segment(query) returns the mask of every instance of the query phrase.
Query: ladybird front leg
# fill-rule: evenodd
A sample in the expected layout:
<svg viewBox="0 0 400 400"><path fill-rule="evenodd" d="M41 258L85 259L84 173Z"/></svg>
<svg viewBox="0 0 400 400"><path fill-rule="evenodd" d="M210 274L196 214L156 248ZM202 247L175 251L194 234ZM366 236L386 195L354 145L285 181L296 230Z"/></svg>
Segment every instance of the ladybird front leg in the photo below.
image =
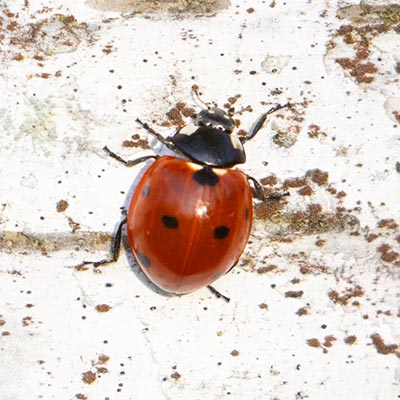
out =
<svg viewBox="0 0 400 400"><path fill-rule="evenodd" d="M273 113L283 108L285 108L290 107L290 103L287 103L283 105L278 104L270 109L259 117L259 118L254 124L246 136L242 136L238 139L242 142L242 144L246 142L251 139L257 134L264 124L268 116Z"/></svg>
<svg viewBox="0 0 400 400"><path fill-rule="evenodd" d="M150 159L156 159L160 156L154 155L142 156L142 157L132 160L125 160L121 157L115 153L110 150L109 150L107 146L105 146L102 150L106 151L109 156L115 159L123 164L128 167L131 167Z"/></svg>
<svg viewBox="0 0 400 400"><path fill-rule="evenodd" d="M171 140L169 137L165 138L160 134L157 132L146 123L137 118L136 122L140 125L148 132L157 138L158 141L166 146L167 148L176 153L183 155L183 154L175 145Z"/></svg>

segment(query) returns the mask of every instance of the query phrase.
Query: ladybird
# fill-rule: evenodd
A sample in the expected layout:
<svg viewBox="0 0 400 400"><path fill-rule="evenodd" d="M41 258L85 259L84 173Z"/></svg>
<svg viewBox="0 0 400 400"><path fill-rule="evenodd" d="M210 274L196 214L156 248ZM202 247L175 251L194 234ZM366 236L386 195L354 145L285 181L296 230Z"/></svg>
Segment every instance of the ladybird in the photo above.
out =
<svg viewBox="0 0 400 400"><path fill-rule="evenodd" d="M127 166L132 166L150 159L155 159L141 178L131 199L127 216L119 225L115 239L112 259L94 263L98 265L117 260L120 246L122 227L126 222L128 242L137 263L150 281L167 293L185 294L206 286L215 291L210 285L236 265L248 241L252 225L252 185L257 196L262 197L262 188L256 180L243 172L232 168L247 161L243 144L254 137L261 128L268 115L288 105L273 107L259 118L246 136L239 136L234 133L233 109L227 111L214 107L201 110L194 118L193 122L177 131L174 136L165 138L152 129L149 125L136 119L140 125L176 154L160 156L152 155L126 161L106 147L104 149L109 155Z"/></svg>

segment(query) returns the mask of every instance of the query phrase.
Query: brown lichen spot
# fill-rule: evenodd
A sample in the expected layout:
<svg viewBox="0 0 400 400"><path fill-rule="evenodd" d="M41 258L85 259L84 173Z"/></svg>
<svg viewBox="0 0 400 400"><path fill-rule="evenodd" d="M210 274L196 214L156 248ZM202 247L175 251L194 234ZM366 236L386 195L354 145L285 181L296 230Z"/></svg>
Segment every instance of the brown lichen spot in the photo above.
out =
<svg viewBox="0 0 400 400"><path fill-rule="evenodd" d="M98 357L98 364L104 364L108 362L110 358L109 356L104 354L100 354Z"/></svg>
<svg viewBox="0 0 400 400"><path fill-rule="evenodd" d="M68 208L69 204L66 200L61 200L57 202L56 207L56 211L60 213L61 212L63 212Z"/></svg>
<svg viewBox="0 0 400 400"><path fill-rule="evenodd" d="M350 73L352 76L356 78L357 82L362 83L372 83L375 79L372 75L378 72L378 68L371 62L368 62L364 63L357 63L354 67Z"/></svg>
<svg viewBox="0 0 400 400"><path fill-rule="evenodd" d="M313 190L312 189L308 184L297 191L298 194L302 196L310 196L313 194Z"/></svg>
<svg viewBox="0 0 400 400"><path fill-rule="evenodd" d="M325 335L323 346L326 347L332 347L333 343L333 342L337 340L333 335L327 335L326 337Z"/></svg>
<svg viewBox="0 0 400 400"><path fill-rule="evenodd" d="M321 347L321 345L320 341L316 338L310 338L312 339L307 339L307 342L308 346L312 347L317 348Z"/></svg>
<svg viewBox="0 0 400 400"><path fill-rule="evenodd" d="M94 372L90 371L85 371L87 372L82 373L82 381L86 384L92 384L96 379L96 374Z"/></svg>
<svg viewBox="0 0 400 400"><path fill-rule="evenodd" d="M22 320L22 324L24 327L28 326L33 322L33 318L29 316L25 317Z"/></svg>
<svg viewBox="0 0 400 400"><path fill-rule="evenodd" d="M400 28L399 17L399 6L394 4L382 5L374 5L361 3L360 5L352 5L339 8L337 12L339 18L345 18L352 21L350 24L342 25L337 32L337 36L342 38L344 43L354 48L356 54L354 58L350 59L341 59L337 60L342 67L350 70L350 74L355 77L358 82L370 83L374 79L372 75L376 73L377 69L373 63L367 61L372 53L370 50L371 44L374 38L391 30L398 32ZM333 40L332 42L331 49L336 44Z"/></svg>
<svg viewBox="0 0 400 400"><path fill-rule="evenodd" d="M337 191L336 197L339 199L341 199L347 196L347 193L343 191L339 191L338 193Z"/></svg>
<svg viewBox="0 0 400 400"><path fill-rule="evenodd" d="M400 111L393 111L392 113L395 118L395 119L399 124L400 122ZM398 173L400 169L400 164L396 163L396 169Z"/></svg>
<svg viewBox="0 0 400 400"><path fill-rule="evenodd" d="M303 316L308 315L308 311L307 307L302 307L300 308L296 311L297 316L298 315L299 316Z"/></svg>
<svg viewBox="0 0 400 400"><path fill-rule="evenodd" d="M372 75L378 72L378 68L371 62L361 62L356 59L344 58L339 58L335 60L343 69L349 70L351 76L355 78L358 83L372 83L375 79Z"/></svg>
<svg viewBox="0 0 400 400"><path fill-rule="evenodd" d="M111 54L113 50L113 46L110 44L108 44L103 47L102 52L107 55Z"/></svg>
<svg viewBox="0 0 400 400"><path fill-rule="evenodd" d="M239 351L238 351L234 349L235 350L232 350L230 354L235 357L239 356L240 352L239 354Z"/></svg>
<svg viewBox="0 0 400 400"><path fill-rule="evenodd" d="M296 178L294 178L286 179L283 184L283 189L286 190L290 188L299 188L306 185L307 183L305 178L303 176L302 178L298 177Z"/></svg>
<svg viewBox="0 0 400 400"><path fill-rule="evenodd" d="M122 142L122 146L128 148L139 148L144 149L146 150L151 148L147 139L145 139L141 138L139 134L135 134L131 136L131 140L125 140Z"/></svg>
<svg viewBox="0 0 400 400"><path fill-rule="evenodd" d="M400 163L398 160L395 164L395 169L397 173L400 173ZM400 114L399 112L399 116L400 118ZM399 117L399 121L400 123L400 119Z"/></svg>
<svg viewBox="0 0 400 400"><path fill-rule="evenodd" d="M285 297L288 298L301 298L303 296L304 292L301 290L297 291L288 291L284 293Z"/></svg>
<svg viewBox="0 0 400 400"><path fill-rule="evenodd" d="M255 218L265 220L269 220L273 217L280 214L286 203L283 199L271 199L271 198L255 204L253 208Z"/></svg>
<svg viewBox="0 0 400 400"><path fill-rule="evenodd" d="M327 137L327 134L321 130L321 129L318 125L312 124L307 128L307 132L308 136L312 139L321 138Z"/></svg>
<svg viewBox="0 0 400 400"><path fill-rule="evenodd" d="M166 113L166 115L168 118L171 125L176 125L178 126L183 125L182 114L181 116L180 110L175 107L176 108L173 108Z"/></svg>
<svg viewBox="0 0 400 400"><path fill-rule="evenodd" d="M10 336L10 332L8 331L3 331L1 335L4 336Z"/></svg>
<svg viewBox="0 0 400 400"><path fill-rule="evenodd" d="M99 304L98 306L97 304L95 308L97 312L103 313L107 312L111 310L111 307L109 305L105 304Z"/></svg>
<svg viewBox="0 0 400 400"><path fill-rule="evenodd" d="M67 217L69 226L71 227L73 233L74 233L81 228L81 225L73 220L71 217Z"/></svg>
<svg viewBox="0 0 400 400"><path fill-rule="evenodd" d="M181 378L181 374L180 374L176 371L169 376L176 381L180 379Z"/></svg>
<svg viewBox="0 0 400 400"><path fill-rule="evenodd" d="M374 234L373 233L365 235L365 237L366 241L370 243L379 237L379 235L378 234Z"/></svg>
<svg viewBox="0 0 400 400"><path fill-rule="evenodd" d="M376 313L377 315L381 315L390 316L392 315L392 312L389 310L384 310L386 311L381 310L377 310Z"/></svg>
<svg viewBox="0 0 400 400"><path fill-rule="evenodd" d="M0 327L4 326L6 323L6 321L4 319L0 318Z"/></svg>
<svg viewBox="0 0 400 400"><path fill-rule="evenodd" d="M181 110L181 114L186 118L192 117L196 114L195 109L191 107L186 106Z"/></svg>
<svg viewBox="0 0 400 400"><path fill-rule="evenodd" d="M357 339L358 338L354 335L350 335L344 338L344 343L348 345L352 345L356 343Z"/></svg>
<svg viewBox="0 0 400 400"><path fill-rule="evenodd" d="M278 182L278 180L276 176L275 175L271 175L260 179L260 183L265 186L273 186L277 184Z"/></svg>
<svg viewBox="0 0 400 400"><path fill-rule="evenodd" d="M75 395L75 398L78 400L87 400L87 396L86 396L83 394L79 393Z"/></svg>
<svg viewBox="0 0 400 400"><path fill-rule="evenodd" d="M316 240L315 244L317 247L321 247L325 246L326 242L326 240L325 240L320 239Z"/></svg>
<svg viewBox="0 0 400 400"><path fill-rule="evenodd" d="M380 257L382 261L389 263L393 263L397 265L396 261L400 258L400 254L398 252L394 251L393 251L391 246L385 243L382 243L377 249L377 250L381 255Z"/></svg>
<svg viewBox="0 0 400 400"><path fill-rule="evenodd" d="M396 354L400 356L397 352L397 350L399 346L396 344L391 344L389 345L385 344L382 338L378 333L375 333L370 336L372 340L372 343L375 347L378 353L381 354L385 355L392 354Z"/></svg>
<svg viewBox="0 0 400 400"><path fill-rule="evenodd" d="M377 249L377 251L383 254L386 253L391 250L391 246L385 243L381 244Z"/></svg>
<svg viewBox="0 0 400 400"><path fill-rule="evenodd" d="M334 290L332 290L328 292L328 296L331 301L336 304L347 305L352 298L357 297L362 297L364 294L364 290L358 285L353 288L346 288L341 294L338 292Z"/></svg>
<svg viewBox="0 0 400 400"><path fill-rule="evenodd" d="M262 303L258 305L259 308L267 311L269 310L269 308L268 304L264 303Z"/></svg>
<svg viewBox="0 0 400 400"><path fill-rule="evenodd" d="M390 252L383 253L381 256L381 260L388 263L393 263L398 259L399 255L399 253L394 251L388 251Z"/></svg>
<svg viewBox="0 0 400 400"><path fill-rule="evenodd" d="M382 228L388 229L392 229L394 230L398 228L400 226L393 220L395 219L383 219L378 222L378 227L384 229Z"/></svg>
<svg viewBox="0 0 400 400"><path fill-rule="evenodd" d="M302 264L299 269L300 273L304 275L309 274L313 274L315 275L321 273L326 273L328 272L328 268L325 266L313 264Z"/></svg>
<svg viewBox="0 0 400 400"><path fill-rule="evenodd" d="M271 264L269 265L257 268L257 270L256 270L258 274L263 274L268 273L272 271L276 270L279 268L275 265Z"/></svg>
<svg viewBox="0 0 400 400"><path fill-rule="evenodd" d="M96 372L99 374L103 374L108 373L108 369L104 367L96 367Z"/></svg>
<svg viewBox="0 0 400 400"><path fill-rule="evenodd" d="M326 186L328 183L329 176L328 172L322 171L319 169L311 169L313 170L309 170L305 173L306 178L310 179L313 183L315 183L319 186Z"/></svg>
<svg viewBox="0 0 400 400"><path fill-rule="evenodd" d="M17 61L22 61L24 60L24 56L20 53L17 53L13 55L12 60Z"/></svg>

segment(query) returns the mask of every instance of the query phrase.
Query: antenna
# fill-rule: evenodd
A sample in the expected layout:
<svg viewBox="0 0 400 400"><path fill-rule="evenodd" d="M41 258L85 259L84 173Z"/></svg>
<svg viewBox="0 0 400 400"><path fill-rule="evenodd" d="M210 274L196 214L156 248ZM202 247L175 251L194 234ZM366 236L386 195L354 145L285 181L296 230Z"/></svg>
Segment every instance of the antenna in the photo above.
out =
<svg viewBox="0 0 400 400"><path fill-rule="evenodd" d="M208 109L212 108L210 106L210 105L201 99L199 91L199 86L197 85L192 85L191 89L197 100L204 106Z"/></svg>

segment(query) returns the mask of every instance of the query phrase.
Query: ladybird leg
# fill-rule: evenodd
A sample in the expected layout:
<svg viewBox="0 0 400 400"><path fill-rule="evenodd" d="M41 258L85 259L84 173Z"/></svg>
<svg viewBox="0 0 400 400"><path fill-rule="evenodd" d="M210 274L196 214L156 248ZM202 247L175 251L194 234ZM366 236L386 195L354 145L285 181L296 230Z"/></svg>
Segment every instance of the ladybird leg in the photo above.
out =
<svg viewBox="0 0 400 400"><path fill-rule="evenodd" d="M127 219L125 218L121 220L117 228L117 230L113 239L112 249L111 254L111 258L105 259L98 261L95 262L91 261L83 261L81 265L93 264L94 267L99 267L97 266L113 263L117 261L118 260L121 246L122 232L123 225L126 223Z"/></svg>
<svg viewBox="0 0 400 400"><path fill-rule="evenodd" d="M266 197L265 199L268 200L281 200L283 197L290 196L290 193L288 192L285 192L281 193L275 193Z"/></svg>
<svg viewBox="0 0 400 400"><path fill-rule="evenodd" d="M255 196L257 199L262 200L280 200L284 197L288 196L291 194L289 192L279 193L275 193L271 195L265 196L264 190L262 186L256 179L249 175L246 175L247 179L252 182L254 186Z"/></svg>
<svg viewBox="0 0 400 400"><path fill-rule="evenodd" d="M210 285L206 287L218 298L222 298L225 302L229 303L230 302L230 298L222 294L213 287L213 286Z"/></svg>
<svg viewBox="0 0 400 400"><path fill-rule="evenodd" d="M159 157L156 155L151 155L145 156L132 160L125 160L121 157L115 153L110 150L109 150L107 146L105 146L102 150L106 151L109 156L124 164L125 166L130 167L136 165L149 159L155 159Z"/></svg>
<svg viewBox="0 0 400 400"><path fill-rule="evenodd" d="M239 137L239 140L243 143L251 139L257 134L264 124L268 116L273 113L283 108L289 107L291 103L287 103L283 105L279 104L273 107L259 117L259 118L255 123L246 136Z"/></svg>
<svg viewBox="0 0 400 400"><path fill-rule="evenodd" d="M146 123L142 122L141 120L137 118L136 121L139 125L141 125L144 129L157 138L158 142L159 141L172 151L177 153L183 155L183 154L168 137L164 138L162 135L157 132Z"/></svg>
<svg viewBox="0 0 400 400"><path fill-rule="evenodd" d="M253 183L255 192L255 197L260 200L264 200L265 199L265 195L264 190L261 184L253 177L249 175L246 175L247 179Z"/></svg>

